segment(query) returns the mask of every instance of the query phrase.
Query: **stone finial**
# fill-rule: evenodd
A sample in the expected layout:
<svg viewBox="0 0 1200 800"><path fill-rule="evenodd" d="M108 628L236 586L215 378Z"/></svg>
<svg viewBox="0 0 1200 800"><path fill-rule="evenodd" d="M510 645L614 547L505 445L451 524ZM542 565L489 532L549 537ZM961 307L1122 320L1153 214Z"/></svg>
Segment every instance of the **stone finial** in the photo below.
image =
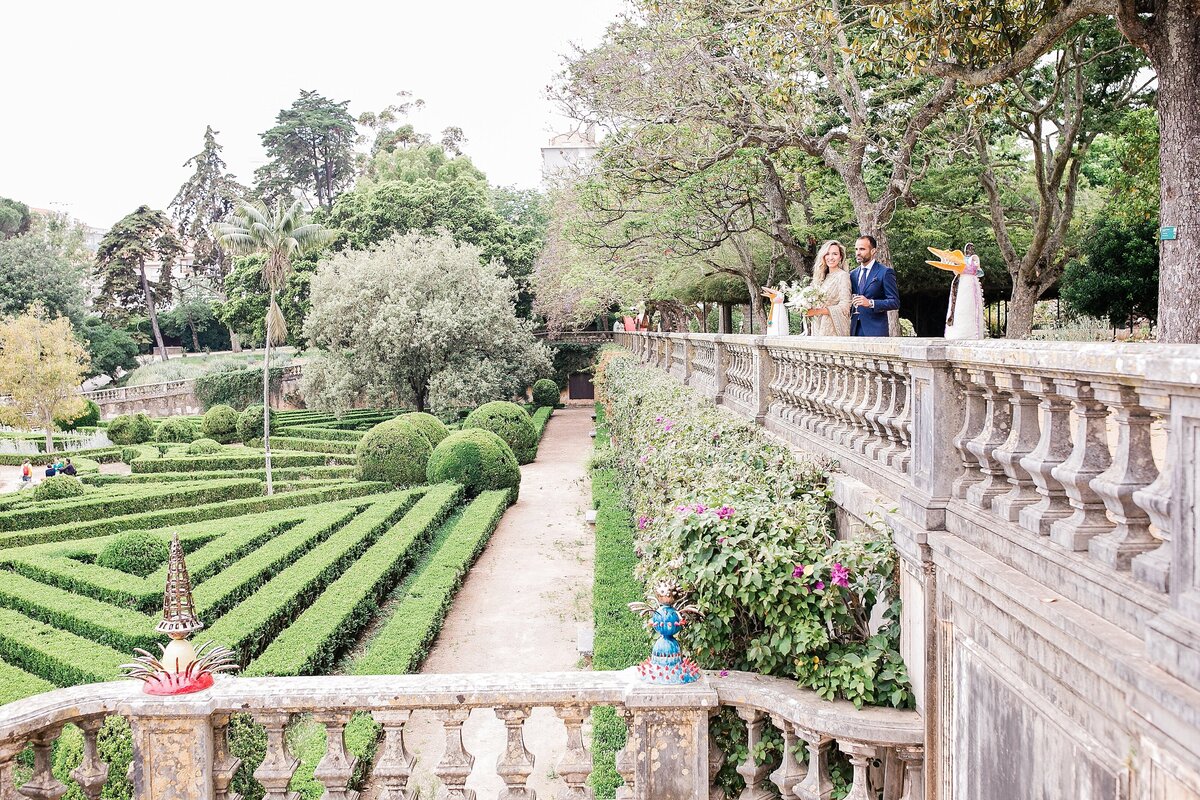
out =
<svg viewBox="0 0 1200 800"><path fill-rule="evenodd" d="M163 600L163 618L156 626L155 631L169 635L173 639L182 638L205 627L196 615L190 580L177 531L173 536L170 548L167 579Z"/></svg>

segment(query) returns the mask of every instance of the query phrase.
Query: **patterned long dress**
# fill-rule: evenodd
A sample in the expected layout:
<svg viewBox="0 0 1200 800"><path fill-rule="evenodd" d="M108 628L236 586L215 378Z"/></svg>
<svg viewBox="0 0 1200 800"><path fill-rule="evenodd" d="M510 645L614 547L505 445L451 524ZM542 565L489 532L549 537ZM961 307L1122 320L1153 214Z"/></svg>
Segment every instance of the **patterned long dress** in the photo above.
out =
<svg viewBox="0 0 1200 800"><path fill-rule="evenodd" d="M849 327L851 288L851 281L849 272L841 268L828 274L821 283L819 287L823 295L829 314L811 317L812 336L849 336Z"/></svg>

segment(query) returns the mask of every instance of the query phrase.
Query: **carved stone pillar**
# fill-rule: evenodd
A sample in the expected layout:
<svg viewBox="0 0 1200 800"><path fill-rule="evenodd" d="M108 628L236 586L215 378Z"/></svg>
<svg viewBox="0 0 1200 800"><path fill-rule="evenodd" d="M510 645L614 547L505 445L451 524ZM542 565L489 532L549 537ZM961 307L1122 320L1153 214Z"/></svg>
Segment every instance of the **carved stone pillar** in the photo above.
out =
<svg viewBox="0 0 1200 800"><path fill-rule="evenodd" d="M434 768L434 773L442 782L446 797L451 799L475 800L475 792L466 788L466 782L470 775L474 764L474 756L465 750L462 735L462 726L471 713L469 708L441 709L434 714L442 721L445 735L445 746L441 759Z"/></svg>
<svg viewBox="0 0 1200 800"><path fill-rule="evenodd" d="M924 761L924 748L920 746L897 747L896 755L904 765L903 792L899 800L924 800L925 794Z"/></svg>
<svg viewBox="0 0 1200 800"><path fill-rule="evenodd" d="M1008 485L1003 466L996 456L997 450L1007 441L1011 426L1011 407L1002 388L997 385L994 375L988 371L970 370L971 378L983 391L986 406L984 426L980 433L967 444L967 448L974 455L980 466L981 480L968 488L966 500L976 506L990 510L992 499L1007 491Z"/></svg>
<svg viewBox="0 0 1200 800"><path fill-rule="evenodd" d="M561 796L562 800L589 800L593 795L591 788L586 784L593 767L592 754L585 747L582 736L582 725L589 712L588 706L567 706L555 708L556 713L565 723L567 735L567 746L557 766L557 771L567 785L566 792Z"/></svg>
<svg viewBox="0 0 1200 800"><path fill-rule="evenodd" d="M766 784L765 778L770 770L769 765L757 763L755 753L762 739L762 730L766 722L766 714L753 708L738 707L736 710L739 717L747 724L747 758L735 768L745 782L745 787L737 800L768 800L773 796Z"/></svg>
<svg viewBox="0 0 1200 800"><path fill-rule="evenodd" d="M708 727L709 709L717 707L717 694L703 678L695 683L684 686L657 687L649 684L632 686L626 696L624 705L632 714L629 747L635 755L633 798L637 800L693 800L709 796L708 763L709 746Z"/></svg>
<svg viewBox="0 0 1200 800"><path fill-rule="evenodd" d="M955 449L955 439L963 431L964 409L961 389L946 358L944 345L902 346L901 355L908 363L909 402L912 410L911 460L909 470L912 485L901 494L901 513L925 530L944 530L947 505L954 495L954 487L964 468L961 453Z"/></svg>
<svg viewBox="0 0 1200 800"><path fill-rule="evenodd" d="M199 705L193 708L176 697L165 701L135 701L130 715L133 745L133 794L139 800L214 800L216 790L213 770L215 751L213 724L207 709ZM283 800L282 792L273 796L268 788L266 800ZM268 760L270 756L270 730L268 730Z"/></svg>
<svg viewBox="0 0 1200 800"><path fill-rule="evenodd" d="M67 793L67 786L57 779L53 773L53 746L61 731L61 725L41 730L31 738L34 762L32 777L16 790L31 800L57 800Z"/></svg>
<svg viewBox="0 0 1200 800"><path fill-rule="evenodd" d="M496 716L503 721L506 729L506 748L497 761L497 773L506 784L499 796L499 800L535 800L535 792L526 785L534 767L534 758L525 746L523 735L523 726L531 711L531 707L505 707L495 709Z"/></svg>
<svg viewBox="0 0 1200 800"><path fill-rule="evenodd" d="M996 381L1008 392L1011 411L1011 425L1009 437L994 455L1004 469L1010 489L992 500L992 511L1010 522L1017 522L1022 509L1035 503L1040 499L1030 473L1022 464L1022 459L1037 447L1040 437L1038 399L1027 392L1019 375L1012 373L999 373Z"/></svg>
<svg viewBox="0 0 1200 800"><path fill-rule="evenodd" d="M1021 510L1019 520L1022 527L1038 535L1047 536L1054 521L1070 516L1072 509L1062 486L1052 473L1053 469L1067 460L1071 450L1070 427L1070 403L1058 393L1054 381L1045 377L1025 377L1023 381L1025 388L1039 398L1042 422L1037 448L1021 459L1022 466L1027 470L1036 486L1040 498L1038 502Z"/></svg>
<svg viewBox="0 0 1200 800"><path fill-rule="evenodd" d="M109 772L109 766L100 759L97 743L98 734L105 721L103 714L75 721L84 736L84 750L81 762L71 773L71 777L77 782L88 800L99 800Z"/></svg>
<svg viewBox="0 0 1200 800"><path fill-rule="evenodd" d="M783 733L783 750L779 766L770 776L772 783L779 789L781 799L788 800L794 797L794 787L802 780L806 773L807 753L801 739L796 736L792 722L772 714L771 719L773 725Z"/></svg>
<svg viewBox="0 0 1200 800"><path fill-rule="evenodd" d="M215 800L241 800L241 795L229 792L229 787L236 772L241 764L241 760L233 755L229 748L228 733L229 715L221 715L213 718L214 742L214 754L213 775Z"/></svg>
<svg viewBox="0 0 1200 800"><path fill-rule="evenodd" d="M265 726L267 739L265 757L253 774L255 779L264 786L264 800L292 800L297 794L288 792L287 788L292 776L299 765L299 760L289 752L286 741L285 730L291 716L288 712L260 712L253 715L256 722Z"/></svg>
<svg viewBox="0 0 1200 800"><path fill-rule="evenodd" d="M714 341L713 376L713 401L716 405L722 403L728 380L727 374L728 364L728 351L721 338L717 337Z"/></svg>
<svg viewBox="0 0 1200 800"><path fill-rule="evenodd" d="M806 744L808 755L808 766L806 776L795 788L796 797L800 800L829 800L833 792L832 778L829 773L828 756L832 739L798 725L795 732Z"/></svg>
<svg viewBox="0 0 1200 800"><path fill-rule="evenodd" d="M404 728L411 716L411 711L406 709L397 710L379 710L372 712L372 717L383 727L383 740L372 773L372 778L382 784L384 788L380 800L414 800L413 795L408 790L408 782L412 774L413 757L407 749L404 737Z"/></svg>
<svg viewBox="0 0 1200 800"><path fill-rule="evenodd" d="M876 745L860 742L845 740L839 740L838 745L840 750L848 756L853 769L853 777L850 790L845 796L844 800L875 800L875 796L870 786L868 770L871 759L875 757L878 749Z"/></svg>
<svg viewBox="0 0 1200 800"><path fill-rule="evenodd" d="M752 410L754 422L759 425L764 424L770 403L770 393L769 389L774 373L773 361L766 347L766 337L757 337L752 348L754 355L753 369L750 376L754 391L754 406Z"/></svg>
<svg viewBox="0 0 1200 800"><path fill-rule="evenodd" d="M344 710L318 711L313 716L315 722L324 726L326 730L326 753L314 769L314 778L321 783L325 790L320 800L357 800L359 792L347 789L357 761L347 750L344 736L345 728L351 717L351 712Z"/></svg>
<svg viewBox="0 0 1200 800"><path fill-rule="evenodd" d="M962 463L962 468L952 487L952 497L959 499L965 499L970 486L982 480L982 475L979 471L979 461L970 450L968 445L982 430L985 422L986 408L982 390L970 377L966 370L955 369L955 380L961 387L964 400L964 417L962 426L952 442Z"/></svg>
<svg viewBox="0 0 1200 800"><path fill-rule="evenodd" d="M1134 577L1160 592L1169 592L1173 555L1172 539L1173 471L1168 462L1153 484L1134 492L1134 501L1147 512L1162 542L1158 548L1134 557L1131 568ZM1168 395L1151 390L1139 389L1143 405L1166 427L1168 444L1175 439L1170 431L1170 399Z"/></svg>
<svg viewBox="0 0 1200 800"><path fill-rule="evenodd" d="M24 749L24 742L0 745L0 800L16 800L18 794L13 779L13 773L17 758Z"/></svg>
<svg viewBox="0 0 1200 800"><path fill-rule="evenodd" d="M1070 456L1066 461L1052 469L1052 476L1061 483L1074 510L1071 516L1051 524L1051 540L1069 550L1086 550L1088 540L1113 528L1105 513L1103 501L1091 486L1091 480L1105 471L1111 463L1107 442L1106 424L1107 408L1096 400L1091 386L1087 382L1070 379L1056 380L1060 393L1071 400L1074 419L1073 448Z"/></svg>

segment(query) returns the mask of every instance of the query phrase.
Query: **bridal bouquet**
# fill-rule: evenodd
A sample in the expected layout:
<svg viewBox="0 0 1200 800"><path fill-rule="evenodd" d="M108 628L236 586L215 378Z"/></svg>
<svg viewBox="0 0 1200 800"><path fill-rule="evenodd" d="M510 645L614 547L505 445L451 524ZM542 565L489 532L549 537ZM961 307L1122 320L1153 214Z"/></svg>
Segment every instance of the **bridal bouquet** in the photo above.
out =
<svg viewBox="0 0 1200 800"><path fill-rule="evenodd" d="M805 314L809 310L822 307L825 303L822 292L807 279L802 281L781 284L781 289L787 297L786 305L801 314Z"/></svg>

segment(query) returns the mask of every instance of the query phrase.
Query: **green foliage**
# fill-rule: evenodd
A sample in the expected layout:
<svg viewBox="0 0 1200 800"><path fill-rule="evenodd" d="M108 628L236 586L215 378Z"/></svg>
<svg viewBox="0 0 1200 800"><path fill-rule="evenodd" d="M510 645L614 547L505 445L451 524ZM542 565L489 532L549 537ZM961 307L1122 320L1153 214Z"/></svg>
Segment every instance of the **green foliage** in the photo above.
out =
<svg viewBox="0 0 1200 800"><path fill-rule="evenodd" d="M213 373L199 376L195 379L194 391L203 408L210 410L219 405L229 406L233 409L244 409L257 402L260 409L263 395L262 370L247 368ZM271 367L270 372L270 391L277 394L282 383L283 367Z"/></svg>
<svg viewBox="0 0 1200 800"><path fill-rule="evenodd" d="M96 274L101 283L98 295L101 310L106 317L122 317L144 307L153 319L151 304L154 298L168 296L171 279L171 266L182 251L182 246L169 221L163 213L142 205L114 225L103 238L96 253ZM142 269L151 261L160 261L164 265L153 282L142 283Z"/></svg>
<svg viewBox="0 0 1200 800"><path fill-rule="evenodd" d="M804 678L807 685L834 685L839 697L856 703L910 705L913 698L902 676L889 680L868 680L867 671L893 668L899 655L868 656L895 638L873 638L869 620L873 609L896 599L895 556L888 530L880 524L848 541L837 539L826 477L818 465L798 461L787 448L771 443L758 427L729 415L659 371L645 368L630 356L615 354L602 365L600 384L617 441L616 466L637 524L638 575L647 579L668 575L681 580L706 616L685 629L684 643L701 665ZM833 669L852 662L847 653L870 665L851 680L832 678ZM796 665L817 658L807 672Z"/></svg>
<svg viewBox="0 0 1200 800"><path fill-rule="evenodd" d="M567 388L569 375L576 372L589 371L593 367L600 349L598 345L567 342L556 342L551 344L554 380L559 388Z"/></svg>
<svg viewBox="0 0 1200 800"><path fill-rule="evenodd" d="M191 443L196 437L196 430L192 420L182 417L172 417L159 423L154 439L158 443Z"/></svg>
<svg viewBox="0 0 1200 800"><path fill-rule="evenodd" d="M463 429L478 428L489 431L497 435L509 445L520 464L530 463L536 457L537 445L537 433L527 412L516 404L504 401L495 401L485 404L472 411L463 422Z"/></svg>
<svg viewBox="0 0 1200 800"><path fill-rule="evenodd" d="M281 449L322 453L330 453L347 455L356 453L357 441L344 441L325 439L311 439L287 436L273 436L271 441L273 446Z"/></svg>
<svg viewBox="0 0 1200 800"><path fill-rule="evenodd" d="M229 405L219 404L208 409L203 418L201 429L203 437L212 439L222 444L229 444L237 440L238 412Z"/></svg>
<svg viewBox="0 0 1200 800"><path fill-rule="evenodd" d="M122 370L129 371L137 368L138 344L126 329L113 327L99 317L86 317L78 330L86 345L90 359L88 376L104 375L115 376Z"/></svg>
<svg viewBox="0 0 1200 800"><path fill-rule="evenodd" d="M397 419L375 425L356 446L358 477L362 480L380 480L399 486L412 486L424 483L426 466L433 451L428 439L416 425Z"/></svg>
<svg viewBox="0 0 1200 800"><path fill-rule="evenodd" d="M349 101L335 102L311 90L301 90L300 95L289 108L281 110L276 118L276 125L261 134L263 146L270 160L255 171L256 186L255 191L263 200L291 199L296 188L308 196L315 196L316 205L328 209L340 192L350 184L354 176L353 147L358 134L348 110Z"/></svg>
<svg viewBox="0 0 1200 800"><path fill-rule="evenodd" d="M138 460L130 465L134 473L178 472L192 470L210 471L215 470L246 469L254 467L262 468L265 464L265 457L262 451L245 448L222 448L221 452L210 455L191 456L185 457L172 455L155 460ZM273 466L281 467L322 466L353 461L353 456L341 454L293 453L282 453L272 455Z"/></svg>
<svg viewBox="0 0 1200 800"><path fill-rule="evenodd" d="M543 406L535 411L531 418L533 424L535 429L536 437L539 443L544 433L545 428L549 421L554 409L549 406Z"/></svg>
<svg viewBox="0 0 1200 800"><path fill-rule="evenodd" d="M188 453L194 455L210 455L222 452L225 448L220 443L213 439L209 438L200 438L191 442L187 449Z"/></svg>
<svg viewBox="0 0 1200 800"><path fill-rule="evenodd" d="M31 674L7 663L0 661L0 706L36 694L52 690L56 687L48 681Z"/></svg>
<svg viewBox="0 0 1200 800"><path fill-rule="evenodd" d="M0 608L0 659L10 664L61 686L109 681L118 678L120 665L128 659L127 655L108 647L27 617L20 613L6 608Z"/></svg>
<svg viewBox="0 0 1200 800"><path fill-rule="evenodd" d="M437 634L454 594L491 535L510 501L507 491L483 492L468 506L445 539L407 587L403 598L369 644L365 653L351 665L352 674L405 674L417 668Z"/></svg>
<svg viewBox="0 0 1200 800"><path fill-rule="evenodd" d="M85 399L83 409L77 413L63 417L55 417L54 422L56 428L63 431L73 431L80 427L95 427L100 420L101 412L100 406L93 401Z"/></svg>
<svg viewBox="0 0 1200 800"><path fill-rule="evenodd" d="M218 247L213 230L214 223L226 220L246 191L227 170L221 155L222 148L216 141L217 132L208 126L205 131L202 151L184 163L183 167L194 166L194 172L180 188L169 207L180 236L188 242L193 260L193 269L217 278L222 278L229 270L229 256Z"/></svg>
<svg viewBox="0 0 1200 800"><path fill-rule="evenodd" d="M132 785L126 774L133 757L132 738L129 723L122 717L114 715L107 717L97 736L97 747L100 757L109 767L108 776L100 795L101 800L128 800L133 794ZM67 725L57 743L54 753L53 767L54 775L68 787L64 800L87 800L80 786L70 778L70 773L82 763L84 745L82 733L74 725Z"/></svg>
<svg viewBox="0 0 1200 800"><path fill-rule="evenodd" d="M6 240L24 233L29 230L32 219L29 207L24 203L8 198L0 197L0 240Z"/></svg>
<svg viewBox="0 0 1200 800"><path fill-rule="evenodd" d="M116 445L128 445L141 444L153 440L155 433L155 424L144 412L131 415L121 415L110 421L106 427L106 433L109 439Z"/></svg>
<svg viewBox="0 0 1200 800"><path fill-rule="evenodd" d="M56 500L77 497L85 494L85 489L77 478L67 475L57 475L42 480L34 491L34 498L38 501Z"/></svg>
<svg viewBox="0 0 1200 800"><path fill-rule="evenodd" d="M82 314L85 297L83 268L78 259L38 232L31 232L11 238L0 236L0 318L22 314L36 303L41 303L51 316L67 316L77 321ZM0 228L3 227L4 200L0 199Z"/></svg>
<svg viewBox="0 0 1200 800"><path fill-rule="evenodd" d="M239 415L236 427L237 440L243 442L261 439L263 435L263 405L248 405ZM271 408L268 416L271 434L275 434L276 422L276 412ZM261 389L261 379L259 383Z"/></svg>
<svg viewBox="0 0 1200 800"><path fill-rule="evenodd" d="M431 484L450 481L463 485L468 495L472 497L489 490L510 490L514 503L518 495L521 477L520 469L510 448L498 435L482 429L466 429L452 432L437 445L428 461L426 477Z"/></svg>
<svg viewBox="0 0 1200 800"><path fill-rule="evenodd" d="M1113 327L1129 324L1136 316L1156 320L1158 311L1159 252L1157 219L1125 222L1118 216L1101 215L1093 224L1082 244L1082 258L1068 264L1062 281L1061 298L1070 310L1079 314L1107 319Z"/></svg>
<svg viewBox="0 0 1200 800"><path fill-rule="evenodd" d="M532 388L532 399L535 407L556 406L560 398L560 391L558 386L554 381L542 378L535 382Z"/></svg>
<svg viewBox="0 0 1200 800"><path fill-rule="evenodd" d="M143 577L154 571L168 559L169 547L163 539L148 531L134 531L114 538L100 553L97 558L98 565Z"/></svg>
<svg viewBox="0 0 1200 800"><path fill-rule="evenodd" d="M439 419L431 414L423 412L410 412L398 416L397 419L406 421L418 428L426 437L434 448L447 436L449 432L445 424Z"/></svg>

